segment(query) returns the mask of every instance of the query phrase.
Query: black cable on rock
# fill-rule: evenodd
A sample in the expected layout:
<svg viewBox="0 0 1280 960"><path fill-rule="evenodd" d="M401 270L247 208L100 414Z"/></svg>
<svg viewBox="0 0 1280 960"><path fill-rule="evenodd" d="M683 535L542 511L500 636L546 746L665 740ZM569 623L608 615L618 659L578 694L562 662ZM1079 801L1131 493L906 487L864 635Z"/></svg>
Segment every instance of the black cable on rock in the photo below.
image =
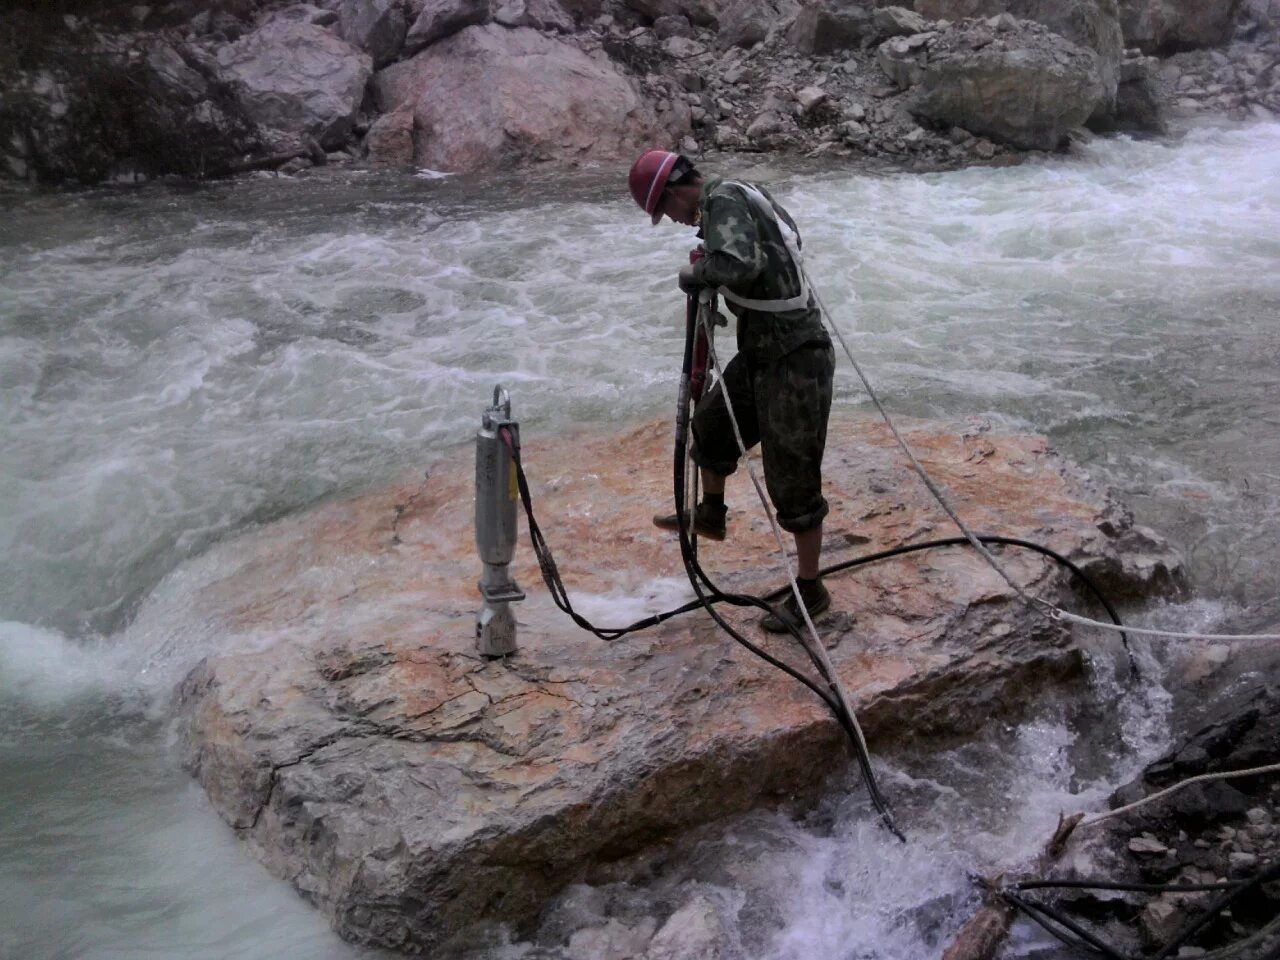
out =
<svg viewBox="0 0 1280 960"><path fill-rule="evenodd" d="M1057 880L1023 881L999 892L1002 898L1067 945L1092 951L1099 955L1117 960L1166 960L1176 954L1193 937L1244 896L1266 884L1280 878L1280 861L1273 861L1252 878L1216 884L1135 884L1098 881L1061 881ZM1190 920L1165 944L1155 952L1144 957L1129 957L1085 929L1058 909L1022 896L1019 892L1045 888L1095 889L1159 893L1219 891L1221 895ZM1232 956L1259 936L1269 937L1271 928L1280 921L1273 920L1269 925L1238 942L1206 952L1205 959ZM1274 960L1280 956L1280 939L1271 950L1261 960Z"/></svg>

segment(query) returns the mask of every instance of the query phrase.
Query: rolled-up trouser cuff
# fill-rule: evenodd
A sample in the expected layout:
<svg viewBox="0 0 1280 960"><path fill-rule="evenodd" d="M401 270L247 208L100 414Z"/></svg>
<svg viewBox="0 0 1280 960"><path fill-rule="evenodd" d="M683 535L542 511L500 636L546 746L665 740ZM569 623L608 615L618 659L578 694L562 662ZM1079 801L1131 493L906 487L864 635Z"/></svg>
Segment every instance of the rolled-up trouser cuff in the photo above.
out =
<svg viewBox="0 0 1280 960"><path fill-rule="evenodd" d="M696 431L695 430L694 443L690 446L689 453L690 459L699 467L720 476L728 476L736 472L739 461L738 455L731 460L720 459L704 454L701 446L697 441Z"/></svg>
<svg viewBox="0 0 1280 960"><path fill-rule="evenodd" d="M791 534L801 534L817 527L821 524L829 512L829 503L822 497L820 506L806 513L792 517L784 517L779 514L777 518L780 527Z"/></svg>

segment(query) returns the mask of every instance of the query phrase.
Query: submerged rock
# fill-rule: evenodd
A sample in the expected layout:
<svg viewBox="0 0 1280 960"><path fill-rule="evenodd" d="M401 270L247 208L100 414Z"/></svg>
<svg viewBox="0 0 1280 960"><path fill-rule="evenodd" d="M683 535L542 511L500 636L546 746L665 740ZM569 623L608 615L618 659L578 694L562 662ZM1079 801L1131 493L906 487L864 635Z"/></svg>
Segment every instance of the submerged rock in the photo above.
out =
<svg viewBox="0 0 1280 960"><path fill-rule="evenodd" d="M515 574L530 596L517 606L520 651L506 661L486 662L473 649L478 567L472 532L473 465L466 450L424 481L321 506L231 543L200 590L192 616L244 641L236 651L204 660L183 683L179 697L185 758L219 812L273 872L287 879L349 939L413 951L434 950L484 921L531 922L551 895L599 865L650 847L680 831L749 809L816 797L850 757L842 733L813 693L732 643L701 610L611 643L580 630L552 605L527 545L518 548ZM874 750L885 742L963 732L1028 706L1040 688L1078 674L1081 659L1066 632L1015 600L1009 585L965 547L909 554L828 578L835 604L818 625ZM603 626L619 626L651 612L686 600L677 542L649 521L670 502L670 427L658 422L621 434L545 439L526 431L524 457L539 516L578 609ZM1037 437L914 424L905 430L919 457L977 530L1040 540L1133 593L1153 588L1155 565L1127 568L1114 554L1131 527ZM886 431L874 422L835 421L825 465L828 501L824 563L953 533ZM742 476L730 480L729 539L700 545L703 565L727 589L761 594L782 582L769 526ZM1069 578L1040 554L1007 548L1003 564L1031 593L1071 603ZM724 616L775 655L802 665L792 641L762 635L755 610L725 608ZM656 930L654 957L693 956L704 933ZM608 941L639 937L637 930L600 930ZM1177 561L1164 549L1163 574L1177 573ZM704 911L697 928L709 932L716 918Z"/></svg>

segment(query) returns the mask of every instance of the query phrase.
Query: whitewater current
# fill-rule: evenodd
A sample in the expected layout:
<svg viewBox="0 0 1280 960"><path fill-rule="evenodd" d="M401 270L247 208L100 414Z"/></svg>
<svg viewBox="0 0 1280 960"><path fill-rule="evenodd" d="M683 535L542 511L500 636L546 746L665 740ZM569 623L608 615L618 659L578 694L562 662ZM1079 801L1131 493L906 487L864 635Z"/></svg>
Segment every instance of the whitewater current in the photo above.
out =
<svg viewBox="0 0 1280 960"><path fill-rule="evenodd" d="M686 228L650 227L625 196L617 169L570 176L473 179L359 171L322 171L316 177L0 196L0 958L351 958L363 955L241 848L176 761L169 737L169 692L195 661L240 643L194 620L183 601L191 568L245 530L469 451L467 443L496 381L510 388L526 439L581 426L627 425L672 412L683 330L675 273L692 241ZM1171 140L1104 139L1016 167L921 175L836 171L752 159L726 171L766 182L800 222L810 273L889 408L903 415L979 420L1042 433L1183 550L1194 585L1190 600L1140 609L1133 616L1182 629L1275 631L1280 625L1280 577L1273 560L1280 518L1280 124L1196 127ZM1089 703L1046 701L1018 726L994 725L974 742L879 757L880 775L913 842L900 846L879 829L854 780L802 818L764 812L716 824L682 841L649 881L567 890L531 936L497 930L476 957L575 960L593 928L645 930L696 897L714 904L745 956L767 960L931 957L976 901L967 875L1024 862L1063 809L1090 809L1168 743L1168 698L1157 679L1169 640L1141 644L1150 684L1122 697L1105 656L1093 663ZM837 404L868 406L851 370L839 368ZM1008 956L1030 956L1046 944L1035 930L1019 927Z"/></svg>

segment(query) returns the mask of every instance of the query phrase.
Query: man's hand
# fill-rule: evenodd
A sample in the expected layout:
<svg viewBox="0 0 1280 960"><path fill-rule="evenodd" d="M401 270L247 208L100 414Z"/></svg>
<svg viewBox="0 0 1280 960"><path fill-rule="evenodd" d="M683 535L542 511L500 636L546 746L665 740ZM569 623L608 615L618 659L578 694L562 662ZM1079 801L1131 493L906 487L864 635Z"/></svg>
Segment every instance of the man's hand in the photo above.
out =
<svg viewBox="0 0 1280 960"><path fill-rule="evenodd" d="M689 296L696 297L700 290L708 285L697 276L694 265L687 265L680 269L678 277L678 284L681 290Z"/></svg>

